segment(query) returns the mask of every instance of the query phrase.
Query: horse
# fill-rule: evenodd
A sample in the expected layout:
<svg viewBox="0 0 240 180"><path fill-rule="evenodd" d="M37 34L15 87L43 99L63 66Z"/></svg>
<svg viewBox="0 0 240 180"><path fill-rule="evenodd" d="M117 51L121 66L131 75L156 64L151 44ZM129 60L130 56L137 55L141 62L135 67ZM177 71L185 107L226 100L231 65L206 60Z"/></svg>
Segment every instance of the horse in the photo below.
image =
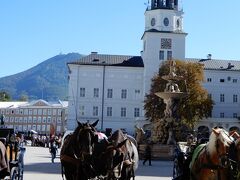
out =
<svg viewBox="0 0 240 180"><path fill-rule="evenodd" d="M7 154L5 145L0 141L0 179L6 178L5 177L10 175L9 163L8 162Z"/></svg>
<svg viewBox="0 0 240 180"><path fill-rule="evenodd" d="M145 135L145 130L144 132L143 128L139 128L138 126L135 126L136 130L136 140L138 144L142 143L144 141Z"/></svg>
<svg viewBox="0 0 240 180"><path fill-rule="evenodd" d="M98 120L92 124L86 123L82 123L78 122L78 126L74 131L73 133L66 136L61 149L60 156L61 163L62 167L62 177L64 177L63 174L65 174L66 179L69 180L85 180L89 179L92 175L92 168L90 163L90 159L93 152L94 145L98 140L98 138L96 134L95 135L96 130L94 127L97 125L98 121Z"/></svg>
<svg viewBox="0 0 240 180"><path fill-rule="evenodd" d="M233 143L233 139L226 130L225 130L221 128L213 128L209 140L206 144L202 144L197 147L194 151L191 162L189 167L190 169L190 179L193 180L223 180L228 179L228 158L227 156L230 145Z"/></svg>
<svg viewBox="0 0 240 180"><path fill-rule="evenodd" d="M107 172L106 179L108 180L112 180L116 179L123 180L130 180L131 178L135 179L135 172L138 167L138 163L139 159L137 148L131 140L125 135L123 133L121 130L116 130L112 135L107 142L107 146L103 156L106 162L106 174Z"/></svg>

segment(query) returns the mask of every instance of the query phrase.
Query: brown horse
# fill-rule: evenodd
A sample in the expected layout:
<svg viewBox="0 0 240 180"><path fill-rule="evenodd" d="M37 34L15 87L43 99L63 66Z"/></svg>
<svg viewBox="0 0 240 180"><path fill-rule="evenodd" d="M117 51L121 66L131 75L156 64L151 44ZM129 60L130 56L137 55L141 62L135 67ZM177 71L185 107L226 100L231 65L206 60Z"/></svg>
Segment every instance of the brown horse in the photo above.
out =
<svg viewBox="0 0 240 180"><path fill-rule="evenodd" d="M133 142L129 139L128 140L128 136L124 135L122 131L120 130L116 130L109 139L109 141L106 149L104 153L105 163L106 161L107 180L112 180L116 179L123 180L130 180L131 178L135 179L135 172L138 167L138 163L139 159L137 149Z"/></svg>
<svg viewBox="0 0 240 180"><path fill-rule="evenodd" d="M98 121L96 121L96 122L92 124L86 123L81 124L83 123L78 122L78 126L73 133L74 134L71 134L66 137L60 153L60 158L63 170L62 175L64 173L67 180L85 180L89 179L92 175L92 171L90 161L89 161L93 152L94 144L96 141L97 143L97 138L96 131L94 127L97 125Z"/></svg>
<svg viewBox="0 0 240 180"><path fill-rule="evenodd" d="M228 164L226 163L228 159L227 155L228 153L229 146L233 143L233 138L229 136L228 132L225 130L221 128L213 128L208 142L209 143L198 146L194 151L192 160L190 164L190 176L192 180L224 180L228 179Z"/></svg>
<svg viewBox="0 0 240 180"><path fill-rule="evenodd" d="M9 166L7 155L6 148L4 144L0 141L0 179L6 178L5 177L10 175Z"/></svg>

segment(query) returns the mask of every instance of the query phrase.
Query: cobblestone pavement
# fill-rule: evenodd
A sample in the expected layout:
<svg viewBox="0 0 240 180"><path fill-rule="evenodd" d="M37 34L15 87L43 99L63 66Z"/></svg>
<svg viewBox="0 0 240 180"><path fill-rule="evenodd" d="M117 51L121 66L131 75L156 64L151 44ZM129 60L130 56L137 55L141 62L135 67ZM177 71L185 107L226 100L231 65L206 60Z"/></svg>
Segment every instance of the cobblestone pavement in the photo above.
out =
<svg viewBox="0 0 240 180"><path fill-rule="evenodd" d="M61 180L62 178L61 173L61 169L59 157L59 151L54 163L51 163L51 157L48 148L37 147L33 147L27 146L25 155L24 159L25 163L24 168L24 180ZM139 162L139 167L136 173L136 180L171 180L172 171L172 167L173 163L170 161L154 161L152 162L152 166L142 165L142 161Z"/></svg>

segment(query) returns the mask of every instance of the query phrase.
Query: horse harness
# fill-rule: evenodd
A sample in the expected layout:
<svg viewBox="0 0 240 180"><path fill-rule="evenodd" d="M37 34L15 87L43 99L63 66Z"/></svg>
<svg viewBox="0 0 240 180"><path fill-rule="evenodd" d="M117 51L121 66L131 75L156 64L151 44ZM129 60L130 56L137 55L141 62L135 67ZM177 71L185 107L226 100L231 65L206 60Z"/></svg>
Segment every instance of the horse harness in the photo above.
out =
<svg viewBox="0 0 240 180"><path fill-rule="evenodd" d="M218 141L220 140L217 140L216 142L216 146L218 157L219 162L220 160L220 164L215 164L211 161L210 156L210 154L205 143L204 147L198 152L198 154L195 160L196 161L201 153L201 152L205 151L206 153L205 157L207 161L206 163L200 163L205 161L201 159L205 158L202 156L199 163L199 167L198 171L200 171L202 169L211 169L209 170L213 173L215 173L216 170L217 172L217 174L218 180L221 180L221 177L220 170L227 169L228 167L229 162L225 159L227 157L227 153L222 155L218 155L220 154L219 149L219 145Z"/></svg>

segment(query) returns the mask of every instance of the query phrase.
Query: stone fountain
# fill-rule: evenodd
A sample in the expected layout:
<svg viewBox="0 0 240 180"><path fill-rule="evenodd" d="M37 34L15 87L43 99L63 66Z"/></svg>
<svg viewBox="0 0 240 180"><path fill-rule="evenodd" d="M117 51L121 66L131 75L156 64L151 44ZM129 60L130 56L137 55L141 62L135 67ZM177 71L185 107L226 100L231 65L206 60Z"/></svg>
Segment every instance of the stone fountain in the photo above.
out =
<svg viewBox="0 0 240 180"><path fill-rule="evenodd" d="M163 79L167 81L166 87L165 88L163 92L159 92L155 93L158 97L162 98L166 106L164 113L164 117L162 119L154 121L153 123L154 125L152 131L152 141L156 143L168 144L168 145L177 143L176 142L174 136L174 129L173 125L177 120L176 112L177 108L175 101L184 97L188 94L184 92L181 92L178 86L177 82L183 79L183 77L181 76L177 76L175 72L175 61L173 60L169 60L169 64L170 69L169 74L161 77Z"/></svg>
<svg viewBox="0 0 240 180"><path fill-rule="evenodd" d="M158 159L169 159L173 158L174 148L174 144L176 143L175 136L175 129L174 124L178 121L176 113L177 107L176 100L180 99L186 96L188 94L185 92L181 92L178 86L177 82L183 79L183 77L179 76L176 75L175 70L175 61L173 60L169 60L169 64L170 69L169 74L161 77L163 79L167 81L166 87L165 88L163 92L159 92L155 93L158 97L162 98L164 102L166 105L166 107L164 111L164 117L161 119L156 120L151 123L151 136L149 140L152 142L152 146L153 158ZM143 144L143 147L141 147L140 152L141 154L141 149L143 150L145 146Z"/></svg>

